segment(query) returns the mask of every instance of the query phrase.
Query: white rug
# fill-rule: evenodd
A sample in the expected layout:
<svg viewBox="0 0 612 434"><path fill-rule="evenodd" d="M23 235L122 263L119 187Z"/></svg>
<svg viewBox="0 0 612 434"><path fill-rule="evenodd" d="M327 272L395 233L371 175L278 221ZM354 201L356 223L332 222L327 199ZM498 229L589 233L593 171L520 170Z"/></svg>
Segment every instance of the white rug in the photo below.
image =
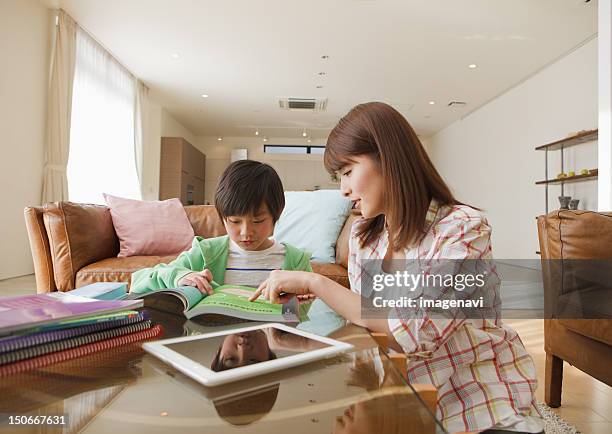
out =
<svg viewBox="0 0 612 434"><path fill-rule="evenodd" d="M580 434L580 432L577 428L572 425L568 423L556 414L553 411L550 407L543 403L537 403L537 406L543 417L545 422L545 434Z"/></svg>

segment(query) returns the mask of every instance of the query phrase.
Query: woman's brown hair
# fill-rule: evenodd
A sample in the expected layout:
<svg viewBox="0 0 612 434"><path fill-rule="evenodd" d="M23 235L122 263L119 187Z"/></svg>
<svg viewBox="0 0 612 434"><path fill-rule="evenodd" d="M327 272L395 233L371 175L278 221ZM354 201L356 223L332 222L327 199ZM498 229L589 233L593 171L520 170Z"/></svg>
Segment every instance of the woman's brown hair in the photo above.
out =
<svg viewBox="0 0 612 434"><path fill-rule="evenodd" d="M379 102L371 102L355 106L338 123L329 135L324 156L325 167L332 174L354 161L352 157L361 156L369 156L377 163L383 177L383 203L387 204L386 218L394 226L389 228L389 241L394 250L405 248L421 239L425 233L425 219L431 200L436 199L440 205L452 205L459 204L429 158L415 132L406 119L396 110L387 104ZM380 215L366 221L360 228L358 234L362 247L369 244L381 235L385 224L385 215Z"/></svg>

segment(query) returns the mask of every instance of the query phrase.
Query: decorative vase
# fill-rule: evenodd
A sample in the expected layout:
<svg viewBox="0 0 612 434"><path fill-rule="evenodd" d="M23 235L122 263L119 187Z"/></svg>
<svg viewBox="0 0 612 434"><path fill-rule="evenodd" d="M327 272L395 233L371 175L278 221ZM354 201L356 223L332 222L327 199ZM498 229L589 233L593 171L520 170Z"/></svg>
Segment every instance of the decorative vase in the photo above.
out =
<svg viewBox="0 0 612 434"><path fill-rule="evenodd" d="M571 198L570 196L559 196L558 198L560 205L560 209L569 209L569 205Z"/></svg>
<svg viewBox="0 0 612 434"><path fill-rule="evenodd" d="M569 209L572 210L576 210L578 209L578 205L580 200L578 199L571 199L569 203Z"/></svg>

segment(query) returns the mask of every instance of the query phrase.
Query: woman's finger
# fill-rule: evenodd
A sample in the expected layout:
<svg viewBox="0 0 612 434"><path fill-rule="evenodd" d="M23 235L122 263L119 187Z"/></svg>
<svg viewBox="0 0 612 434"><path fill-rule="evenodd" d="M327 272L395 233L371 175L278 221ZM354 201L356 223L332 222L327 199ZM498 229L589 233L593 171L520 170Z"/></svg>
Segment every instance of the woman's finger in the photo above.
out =
<svg viewBox="0 0 612 434"><path fill-rule="evenodd" d="M253 301L256 300L263 292L265 290L263 289L267 287L267 278L265 281L261 283L257 289L249 299L249 301Z"/></svg>
<svg viewBox="0 0 612 434"><path fill-rule="evenodd" d="M279 288L273 287L275 288L270 289L268 295L268 299L269 299L271 303L279 303L280 299L280 292L281 292L280 288Z"/></svg>

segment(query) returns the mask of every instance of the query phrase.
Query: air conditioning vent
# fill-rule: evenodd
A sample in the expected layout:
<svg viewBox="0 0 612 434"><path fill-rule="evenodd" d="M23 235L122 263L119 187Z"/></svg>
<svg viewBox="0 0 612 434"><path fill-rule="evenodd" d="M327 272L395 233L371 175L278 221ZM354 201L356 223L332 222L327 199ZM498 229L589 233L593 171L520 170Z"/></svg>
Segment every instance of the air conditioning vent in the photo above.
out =
<svg viewBox="0 0 612 434"><path fill-rule="evenodd" d="M466 104L466 102L460 101L452 101L447 104L448 107L458 107L465 106Z"/></svg>
<svg viewBox="0 0 612 434"><path fill-rule="evenodd" d="M326 110L327 98L298 98L288 97L286 98L279 98L279 107L284 110L305 110L318 112Z"/></svg>

